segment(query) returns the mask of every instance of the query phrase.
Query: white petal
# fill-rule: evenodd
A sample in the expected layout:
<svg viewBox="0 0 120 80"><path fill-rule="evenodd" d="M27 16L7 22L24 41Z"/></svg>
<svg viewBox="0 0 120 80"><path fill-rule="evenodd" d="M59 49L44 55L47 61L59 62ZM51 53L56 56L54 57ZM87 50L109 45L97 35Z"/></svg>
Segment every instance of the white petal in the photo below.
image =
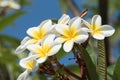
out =
<svg viewBox="0 0 120 80"><path fill-rule="evenodd" d="M27 31L27 34L32 37L37 38L36 33L37 35L40 30L40 28L38 27L31 27L33 28L29 28Z"/></svg>
<svg viewBox="0 0 120 80"><path fill-rule="evenodd" d="M49 35L48 35L43 42L43 45L47 43L47 44L52 45L55 38L55 35L53 34Z"/></svg>
<svg viewBox="0 0 120 80"><path fill-rule="evenodd" d="M32 52L37 53L36 50L37 49L41 48L42 47L36 44L32 44L28 46L27 45L27 49L31 51Z"/></svg>
<svg viewBox="0 0 120 80"><path fill-rule="evenodd" d="M73 27L80 28L81 26L80 27L81 22L81 18L79 17L77 18L71 23L71 27Z"/></svg>
<svg viewBox="0 0 120 80"><path fill-rule="evenodd" d="M96 25L100 26L101 24L101 16L99 15L94 15L91 22L92 25Z"/></svg>
<svg viewBox="0 0 120 80"><path fill-rule="evenodd" d="M65 29L69 30L69 26L68 26L64 24L57 24L55 28L58 33L64 35L65 35L64 31Z"/></svg>
<svg viewBox="0 0 120 80"><path fill-rule="evenodd" d="M60 49L62 45L61 43L60 45L56 45L52 47L51 52L47 54L47 56L51 56L56 54Z"/></svg>
<svg viewBox="0 0 120 80"><path fill-rule="evenodd" d="M105 37L108 37L114 34L115 30L112 26L108 25L102 25L101 28L102 31L101 31L104 36L105 34Z"/></svg>
<svg viewBox="0 0 120 80"><path fill-rule="evenodd" d="M26 69L25 71L18 76L17 80L26 80L30 72L30 71Z"/></svg>
<svg viewBox="0 0 120 80"><path fill-rule="evenodd" d="M41 31L43 29L44 31L45 29L47 33L49 31L53 28L52 25L52 21L50 20L46 20L42 22L39 27L40 27Z"/></svg>
<svg viewBox="0 0 120 80"><path fill-rule="evenodd" d="M30 39L28 41L27 40L25 44L25 41L23 42L22 43L20 46L18 46L15 52L18 53L20 53L24 51L27 47L27 46L32 44L36 42L34 41L36 40Z"/></svg>
<svg viewBox="0 0 120 80"><path fill-rule="evenodd" d="M66 41L63 46L64 51L66 52L70 52L72 50L74 42L71 40L70 41Z"/></svg>
<svg viewBox="0 0 120 80"><path fill-rule="evenodd" d="M93 31L89 29L84 27L85 28L81 28L79 29L85 32L91 32Z"/></svg>
<svg viewBox="0 0 120 80"><path fill-rule="evenodd" d="M95 35L94 33L93 38L94 38L98 40L102 40L106 37L104 35L100 34Z"/></svg>
<svg viewBox="0 0 120 80"><path fill-rule="evenodd" d="M70 19L69 15L63 14L61 18L58 20L58 24L67 24Z"/></svg>
<svg viewBox="0 0 120 80"><path fill-rule="evenodd" d="M68 24L69 24L70 27L71 25L75 20L79 18L78 16L76 17L75 17L71 19L70 20Z"/></svg>
<svg viewBox="0 0 120 80"><path fill-rule="evenodd" d="M86 41L88 38L88 33L84 32L85 31L80 31L80 35L74 38L74 42L78 43L82 43Z"/></svg>
<svg viewBox="0 0 120 80"><path fill-rule="evenodd" d="M17 47L15 51L15 53L19 53L23 52L26 48L27 47L20 48L23 46L21 45Z"/></svg>
<svg viewBox="0 0 120 80"><path fill-rule="evenodd" d="M10 1L0 1L0 5L1 7L5 7L8 6L9 2Z"/></svg>
<svg viewBox="0 0 120 80"><path fill-rule="evenodd" d="M14 9L20 9L20 5L13 1L11 1L11 3L10 7Z"/></svg>
<svg viewBox="0 0 120 80"><path fill-rule="evenodd" d="M45 57L41 57L35 61L37 61L37 63L42 63L46 61L47 59L46 55Z"/></svg>
<svg viewBox="0 0 120 80"><path fill-rule="evenodd" d="M63 43L66 39L62 38L63 37L60 37L56 38L54 42L56 43L54 44L59 44Z"/></svg>
<svg viewBox="0 0 120 80"><path fill-rule="evenodd" d="M21 44L25 44L29 39L30 41L30 37L26 36L21 42Z"/></svg>

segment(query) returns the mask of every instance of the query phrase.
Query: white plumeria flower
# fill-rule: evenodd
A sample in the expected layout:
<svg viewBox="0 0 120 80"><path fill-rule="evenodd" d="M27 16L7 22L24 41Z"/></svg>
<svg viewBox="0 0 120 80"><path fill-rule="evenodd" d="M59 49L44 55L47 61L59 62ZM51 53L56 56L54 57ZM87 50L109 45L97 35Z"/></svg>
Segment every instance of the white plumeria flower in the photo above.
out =
<svg viewBox="0 0 120 80"><path fill-rule="evenodd" d="M36 61L39 63L42 63L46 61L47 57L50 56L54 55L60 50L61 46L61 44L56 44L55 41L55 35L49 35L49 36L45 38L45 40L40 44L42 45L34 44L30 45L26 48L29 48L27 49L34 53L38 55L39 59L38 57Z"/></svg>
<svg viewBox="0 0 120 80"><path fill-rule="evenodd" d="M82 43L86 41L88 37L88 33L83 30L82 29L80 25L81 23L81 18L79 17L74 18L76 19L71 19L69 25L61 24L57 24L55 28L58 33L62 35L60 36L56 39L56 42L61 43L65 42L63 46L63 48L66 52L70 52L72 50L74 42L77 43Z"/></svg>
<svg viewBox="0 0 120 80"><path fill-rule="evenodd" d="M18 48L16 50L17 53L20 52L24 51L28 45L33 44L37 44L41 42L46 36L50 34L51 30L53 29L52 25L52 21L50 20L46 20L44 21L37 27L33 27L28 29L27 32L27 34L32 38L26 37L22 40L20 47L19 45Z"/></svg>
<svg viewBox="0 0 120 80"><path fill-rule="evenodd" d="M63 14L61 18L58 20L58 24L67 24L68 23L70 19L69 15Z"/></svg>
<svg viewBox="0 0 120 80"><path fill-rule="evenodd" d="M3 7L8 7L14 9L20 9L20 5L13 0L3 0L1 1L0 2L0 6Z"/></svg>
<svg viewBox="0 0 120 80"><path fill-rule="evenodd" d="M26 69L25 71L18 76L17 80L27 80L28 77L29 79L29 76L30 72L34 71L38 69L38 65L35 60L37 57L36 55L32 55L28 56L28 57L21 60L20 61L20 66Z"/></svg>
<svg viewBox="0 0 120 80"><path fill-rule="evenodd" d="M115 31L113 27L112 29L112 26L108 25L101 25L101 16L99 15L94 15L92 19L91 24L90 24L86 22L86 24L91 31L91 36L92 34L93 38L100 40L102 40L106 37L108 37L114 34Z"/></svg>

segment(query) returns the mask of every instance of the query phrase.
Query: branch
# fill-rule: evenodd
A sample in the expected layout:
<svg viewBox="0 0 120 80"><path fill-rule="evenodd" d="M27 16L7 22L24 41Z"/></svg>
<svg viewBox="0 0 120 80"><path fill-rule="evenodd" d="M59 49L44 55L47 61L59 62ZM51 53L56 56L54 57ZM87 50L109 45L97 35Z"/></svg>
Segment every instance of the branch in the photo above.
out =
<svg viewBox="0 0 120 80"><path fill-rule="evenodd" d="M56 57L57 56L53 56L54 58L54 60L57 66L65 71L66 73L79 80L82 80L81 77L80 77L77 75L73 73L63 65L59 63L59 62Z"/></svg>

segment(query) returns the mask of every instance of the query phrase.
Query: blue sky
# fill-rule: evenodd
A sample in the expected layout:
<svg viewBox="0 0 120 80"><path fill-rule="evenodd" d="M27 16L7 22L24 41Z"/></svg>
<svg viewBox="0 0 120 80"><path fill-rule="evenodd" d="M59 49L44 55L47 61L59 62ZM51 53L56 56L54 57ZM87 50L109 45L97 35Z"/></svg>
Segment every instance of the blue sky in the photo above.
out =
<svg viewBox="0 0 120 80"><path fill-rule="evenodd" d="M34 1L32 0L32 5L24 7L23 10L27 11L27 13L22 16L15 21L15 26L12 25L4 29L4 31L2 33L9 35L10 35L17 38L22 39L27 35L26 32L27 29L34 26L38 26L40 23L42 21L46 19L57 18L57 19L61 17L62 13L60 9L60 4L59 6L58 0L34 0Z"/></svg>

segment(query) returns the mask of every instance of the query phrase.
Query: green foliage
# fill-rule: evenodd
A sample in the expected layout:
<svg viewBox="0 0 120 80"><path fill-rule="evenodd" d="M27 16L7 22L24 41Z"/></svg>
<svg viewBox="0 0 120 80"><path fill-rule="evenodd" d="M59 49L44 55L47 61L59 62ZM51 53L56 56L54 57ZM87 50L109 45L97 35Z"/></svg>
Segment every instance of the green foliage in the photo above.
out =
<svg viewBox="0 0 120 80"><path fill-rule="evenodd" d="M96 69L88 53L83 47L79 45L79 49L81 53L83 56L84 61L86 65L89 75L91 79L92 80L98 80L98 75L97 77Z"/></svg>
<svg viewBox="0 0 120 80"><path fill-rule="evenodd" d="M0 41L1 41L8 44L12 47L16 48L19 44L20 40L16 39L16 38L6 35L0 34L0 39L1 37Z"/></svg>
<svg viewBox="0 0 120 80"><path fill-rule="evenodd" d="M88 51L88 53L90 56L92 60L92 61L94 64L95 66L97 63L97 56L95 52L91 46L89 44L86 50Z"/></svg>
<svg viewBox="0 0 120 80"><path fill-rule="evenodd" d="M80 70L78 66L79 65L72 64L74 65L71 65L65 66L74 73L81 75L80 74Z"/></svg>
<svg viewBox="0 0 120 80"><path fill-rule="evenodd" d="M66 53L63 49L62 47L60 50L56 55L57 59L61 59L69 53Z"/></svg>
<svg viewBox="0 0 120 80"><path fill-rule="evenodd" d="M18 18L27 12L21 11L14 13L8 16L7 16L0 20L0 31L4 29L6 27L11 24Z"/></svg>
<svg viewBox="0 0 120 80"><path fill-rule="evenodd" d="M120 80L120 57L119 57L117 62L115 66L115 69L113 75L113 80Z"/></svg>

